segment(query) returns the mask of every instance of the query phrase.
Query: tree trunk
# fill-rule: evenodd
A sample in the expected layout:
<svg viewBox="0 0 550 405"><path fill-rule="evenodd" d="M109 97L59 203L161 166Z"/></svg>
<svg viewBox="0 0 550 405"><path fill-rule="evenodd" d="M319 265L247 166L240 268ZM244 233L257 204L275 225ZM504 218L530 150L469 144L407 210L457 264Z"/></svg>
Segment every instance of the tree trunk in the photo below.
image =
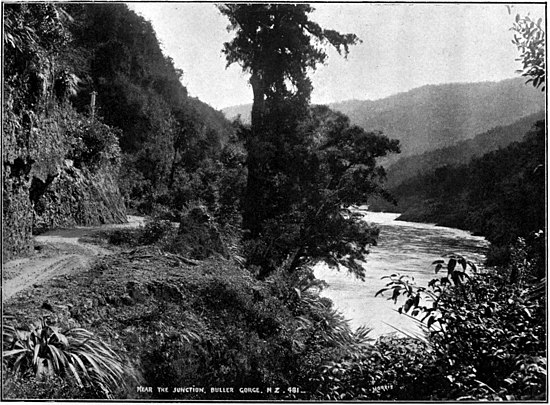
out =
<svg viewBox="0 0 550 405"><path fill-rule="evenodd" d="M260 73L256 71L252 71L250 81L253 91L253 103L251 115L251 125L254 136L260 128L262 124L262 118L264 114L265 108L265 92L263 80Z"/></svg>
<svg viewBox="0 0 550 405"><path fill-rule="evenodd" d="M171 168L169 178L168 190L172 189L173 185L174 185L176 168L176 163L177 155L179 150L178 149L174 147L174 151Z"/></svg>
<svg viewBox="0 0 550 405"><path fill-rule="evenodd" d="M257 150L257 143L262 136L261 132L264 125L263 121L265 110L265 84L261 75L258 71L253 70L251 75L250 82L252 86L254 98L251 115L251 122L252 138L248 142L247 148L248 152L247 163L248 172L247 177L247 184L243 210L243 228L250 231L250 237L256 237L260 231L261 227L261 223L264 215L262 193L263 187L260 180L261 165L256 156Z"/></svg>

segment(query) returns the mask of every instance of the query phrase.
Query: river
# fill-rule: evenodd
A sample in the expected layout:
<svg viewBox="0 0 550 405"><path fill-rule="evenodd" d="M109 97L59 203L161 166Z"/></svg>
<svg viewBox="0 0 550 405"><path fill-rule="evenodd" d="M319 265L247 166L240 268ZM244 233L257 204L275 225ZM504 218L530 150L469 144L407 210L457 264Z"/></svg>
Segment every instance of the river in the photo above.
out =
<svg viewBox="0 0 550 405"><path fill-rule="evenodd" d="M412 333L419 331L415 322L396 312L398 307L387 297L375 296L376 292L385 286L387 280L381 280L381 277L395 273L414 277L417 286L425 285L435 276L432 262L451 252L462 255L481 267L488 244L483 237L473 236L468 232L452 228L441 227L430 224L416 223L395 220L400 214L366 212L365 218L366 222L378 224L380 233L377 246L371 246L365 267L366 277L364 282L357 279L346 272L329 269L325 266L318 266L315 270L316 277L325 280L329 286L322 291L322 295L330 298L354 328L363 325L372 328L371 336L375 337L400 330Z"/></svg>

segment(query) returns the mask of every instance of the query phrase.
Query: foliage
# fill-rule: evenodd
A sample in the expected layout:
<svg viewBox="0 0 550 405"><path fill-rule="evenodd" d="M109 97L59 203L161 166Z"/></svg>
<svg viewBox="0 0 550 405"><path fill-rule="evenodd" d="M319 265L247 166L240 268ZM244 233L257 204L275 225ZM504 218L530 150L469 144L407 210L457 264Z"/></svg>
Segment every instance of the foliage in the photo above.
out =
<svg viewBox="0 0 550 405"><path fill-rule="evenodd" d="M181 287L185 293L185 303L180 305L171 303L159 305L158 310L139 321L140 327L158 332L144 334L141 354L147 381L152 385L187 386L206 386L258 387L264 391L258 394L222 393L176 393L156 394L158 398L213 399L290 399L304 397L284 391L276 394L266 392L265 387L299 386L303 390L310 390L313 377L325 359L332 353L359 348L366 344L365 332L353 334L342 317L336 314L328 300L320 298L318 294L318 281L309 273L295 274L290 278L283 272L273 274L264 282L256 281L245 271L232 269L221 263L210 263L211 269L204 268L209 277L203 277Z"/></svg>
<svg viewBox="0 0 550 405"><path fill-rule="evenodd" d="M169 236L173 231L173 224L169 221L165 221L156 219L152 219L154 220L147 221L144 226L139 237L139 245L148 245L156 243L160 241Z"/></svg>
<svg viewBox="0 0 550 405"><path fill-rule="evenodd" d="M520 58L516 60L523 62L523 69L518 71L523 76L529 78L526 83L532 83L535 88L540 88L545 92L545 49L546 45L545 38L545 34L542 17L535 21L529 16L521 17L518 13L511 29L514 33L514 38L512 42L517 47L520 52Z"/></svg>
<svg viewBox="0 0 550 405"><path fill-rule="evenodd" d="M85 166L92 169L96 169L108 162L113 166L118 166L120 149L118 145L118 131L93 118L83 117L78 115L70 121L66 123L70 126L66 129L73 145L72 150L69 151L68 157L74 161L75 166L80 167Z"/></svg>
<svg viewBox="0 0 550 405"><path fill-rule="evenodd" d="M319 384L315 393L315 398L323 400L406 400L425 399L429 398L426 381L426 372L433 360L433 354L427 344L415 339L387 336L381 338L371 347L367 349L357 350L347 352L344 357L323 366L318 378Z"/></svg>
<svg viewBox="0 0 550 405"><path fill-rule="evenodd" d="M265 278L290 256L287 271L292 272L307 262L328 259L331 265L344 264L361 277L362 268L358 262L364 258L365 245L374 243L374 232L343 208L351 204L365 201L368 195L383 192L376 182L385 175L382 169L376 166L376 158L398 150L397 142L350 125L347 118L324 107L309 108L311 81L307 76L308 71L325 62L327 55L323 46L331 45L346 56L350 46L360 41L354 34L341 34L332 30L326 30L307 18L313 9L308 5L255 5L227 4L219 7L221 13L228 17L231 24L229 29L236 31L234 40L223 45L228 64L239 63L245 72L249 72L254 95L251 127L240 130L247 152L248 177L242 205L244 230L248 231L245 248L248 265L257 270L258 277Z"/></svg>
<svg viewBox="0 0 550 405"><path fill-rule="evenodd" d="M106 344L97 338L90 332L79 327L60 332L57 327L48 324L47 318L43 318L40 323L30 326L28 331L18 329L11 325L5 325L3 329L3 355L4 363L14 374L33 375L38 379L48 378L55 375L65 378L73 379L80 388L91 387L96 388L109 398L123 386L130 370L126 367L123 360Z"/></svg>
<svg viewBox="0 0 550 405"><path fill-rule="evenodd" d="M228 17L231 24L229 29L237 31L233 41L223 44L228 64L239 63L245 72L251 72L250 80L254 95L254 103L252 109L252 125L249 133L245 138L245 144L248 154L247 164L248 172L247 185L243 210L243 226L252 232L253 238L260 233L263 221L270 219L265 199L259 199L270 185L263 184L263 180L272 181L286 174L274 160L290 153L299 141L299 136L295 133L298 122L306 115L311 91L311 82L307 75L307 68L314 69L317 64L325 62L326 52L314 42L331 44L340 51L348 52L348 47L359 40L352 34L343 35L333 31L325 30L307 18L312 9L309 5L260 4L256 5L234 4L219 6L221 13Z"/></svg>
<svg viewBox="0 0 550 405"><path fill-rule="evenodd" d="M440 167L430 173L415 177L392 190L398 199L408 196L402 205L406 210L400 219L409 220L417 220L466 229L485 236L492 244L492 252L501 251L501 258L491 254L495 259L490 265L502 264L510 261L509 246L519 237L525 238L530 242L534 234L545 227L545 181L544 177L545 159L545 121L538 121L524 137L523 141L512 143L507 147L484 155L465 164L454 167Z"/></svg>
<svg viewBox="0 0 550 405"><path fill-rule="evenodd" d="M175 169L172 186L164 193L160 194L155 198L154 203L168 207L166 215L177 221L184 211L197 201L201 201L212 214L217 222L222 226L229 224L238 225L240 221L240 204L246 178L246 170L243 165L246 155L237 142L231 140L222 150L219 160L206 157L197 164L192 172L185 169Z"/></svg>
<svg viewBox="0 0 550 405"><path fill-rule="evenodd" d="M181 209L192 200L210 198L216 200L216 190L211 190L209 183L212 172L219 178L225 166L221 163L222 151L234 131L222 114L196 99L188 97L187 91L180 81L182 72L175 68L172 59L163 55L154 31L150 23L123 4L69 4L67 9L75 19L70 28L74 38L73 49L82 56L77 62L85 78L81 84L81 90L71 101L81 110L87 110L91 91L97 91L97 113L107 125L120 129L118 135L124 163L120 175L121 188L130 208L152 215L159 211L176 220Z"/></svg>
<svg viewBox="0 0 550 405"><path fill-rule="evenodd" d="M138 235L139 231L131 230L127 230L121 229L119 230L108 231L104 233L106 234L108 243L117 246L125 246L123 245L132 246L137 246L139 239Z"/></svg>
<svg viewBox="0 0 550 405"><path fill-rule="evenodd" d="M107 231L103 231L99 234L106 238L108 243L117 246L133 247L157 244L161 244L174 237L175 231L174 227L170 221L168 221L156 218L153 218L146 221L144 226L141 226L136 229L118 229Z"/></svg>
<svg viewBox="0 0 550 405"><path fill-rule="evenodd" d="M45 380L41 380L34 377L24 377L20 375L7 375L4 372L3 391L3 397L8 400L23 399L60 399L73 400L76 398L101 398L102 394L91 389L84 390L75 383L57 376L53 376Z"/></svg>
<svg viewBox="0 0 550 405"><path fill-rule="evenodd" d="M75 63L77 55L70 30L72 18L65 10L66 5L39 3L13 3L5 6L5 27L4 44L2 155L5 175L3 188L4 202L3 217L6 223L17 223L17 230L6 239L7 251L16 255L29 250L32 232L58 224L81 224L85 222L105 222L123 214L124 208L112 181L118 165L118 142L116 130L75 110L70 101L80 89L80 69ZM90 188L106 191L93 196L92 201L80 201L75 205L74 195L87 195ZM51 196L57 203L47 204ZM62 185L67 180L73 187Z"/></svg>
<svg viewBox="0 0 550 405"><path fill-rule="evenodd" d="M155 217L146 221L145 225L137 229L119 229L100 232L110 245L125 247L154 246L162 251L171 253L188 258L202 260L212 257L220 257L229 258L229 247L232 243L236 247L233 251L234 255L238 254L238 235L232 234L236 231L231 227L222 228L212 217L204 205L196 204L184 209L179 223Z"/></svg>
<svg viewBox="0 0 550 405"><path fill-rule="evenodd" d="M71 72L66 69L61 51L66 47L70 40L70 34L67 28L67 21L69 17L60 6L53 4L13 4L6 5L5 12L5 34L4 38L5 52L4 74L7 93L15 100L13 108L17 114L23 109L34 109L43 96L53 97L56 83L67 81L75 81Z"/></svg>
<svg viewBox="0 0 550 405"><path fill-rule="evenodd" d="M251 73L250 81L254 95L254 104L252 108L252 129L257 132L261 128L268 128L274 124L273 120L263 116L275 113L277 109L283 108L282 103L293 104L297 111L287 110L291 115L290 121L304 113L311 93L311 82L307 77L307 69L314 69L320 63L324 63L328 56L322 46L329 44L347 56L350 46L355 44L360 40L353 34L341 34L333 30L325 30L307 17L314 10L309 4L227 4L218 7L221 13L229 18L230 24L229 30L236 30L236 37L223 45L228 64L239 63L245 72Z"/></svg>
<svg viewBox="0 0 550 405"><path fill-rule="evenodd" d="M344 266L362 278L362 262L368 245L374 244L377 231L369 226L350 210L345 208L353 204L367 201L373 194L387 196L381 185L385 170L377 165L377 158L398 150L397 142L375 133L369 133L358 127L352 126L344 115L330 111L327 107L314 107L293 134L286 135L276 134L252 152L257 157L264 155L258 162L256 188L248 192L254 194L254 231L250 230L247 246L248 264L260 267L260 278L270 273L288 257L292 257L286 270L291 271L304 264L324 260L334 267ZM259 165L260 161L271 161L270 166Z"/></svg>
<svg viewBox="0 0 550 405"><path fill-rule="evenodd" d="M475 266L459 255L451 255L447 261L441 260L434 262L436 271L445 267L448 274L429 283L429 288L415 287L404 278L393 278L385 290L393 289L392 298L396 300L401 293L408 298L398 310L406 315L416 317L430 329L429 342L435 355L428 370L431 395L441 399L498 400L505 399L526 400L543 398L546 390L545 329L545 306L543 296L530 294L533 287L532 282L510 282L510 272L490 270L469 276L465 270L469 267L475 270ZM519 272L531 272L525 262L521 261L513 264Z"/></svg>

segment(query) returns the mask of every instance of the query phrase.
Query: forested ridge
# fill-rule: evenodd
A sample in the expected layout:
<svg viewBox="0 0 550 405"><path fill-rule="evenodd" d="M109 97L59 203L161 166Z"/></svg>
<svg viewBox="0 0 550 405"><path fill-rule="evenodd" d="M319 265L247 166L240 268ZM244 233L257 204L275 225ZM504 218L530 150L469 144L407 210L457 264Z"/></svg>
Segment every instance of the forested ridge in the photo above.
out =
<svg viewBox="0 0 550 405"><path fill-rule="evenodd" d="M237 64L248 78L254 94L250 123L226 120L221 112L188 95L180 79L185 76L162 51L151 24L120 3L4 3L3 208L3 261L37 254L45 246L35 246L33 235L65 227L125 222L127 212L148 217L144 226L133 229L105 229L86 236L86 241L115 253L98 259L93 266L39 283L3 303L3 399L356 400L542 400L546 399L545 208L545 124L540 120L521 140L460 165L441 167L387 190L383 161L400 153L400 143L374 127L360 126L342 112L311 104L311 72L326 61L329 48L345 58L364 38L322 27L311 19L313 8L307 4L212 4L228 21L232 39L219 46L229 65ZM326 284L314 276L314 265L321 263L362 280L368 270L368 249L377 243L379 230L353 208L376 199L391 203L396 196L416 220L437 221L485 234L493 244L499 266L478 271L476 264L456 253L434 263L435 277L429 286L416 286L403 277L389 274L386 288L403 316L415 317L422 326L418 336L389 335L373 340L367 327L353 328L320 292ZM534 81L530 95L546 83L540 69L541 23L517 16L514 27L517 46L523 50L524 76ZM529 125L524 121L491 131L504 133L522 131ZM492 132L470 141L478 147ZM465 160L478 155L473 151L464 153Z"/></svg>
<svg viewBox="0 0 550 405"><path fill-rule="evenodd" d="M441 166L433 170L406 180L392 190L403 213L400 218L407 220L433 222L442 225L465 229L484 236L493 244L493 251L489 257L490 262L501 264L509 260L509 248L518 237L530 238L545 226L545 178L544 174L545 160L545 121L538 121L526 134L523 140L476 158L466 164Z"/></svg>
<svg viewBox="0 0 550 405"><path fill-rule="evenodd" d="M545 99L543 94L532 87L525 86L523 78L515 78L498 82L456 83L425 86L377 100L350 100L329 104L329 108L343 113L349 117L352 124L358 125L366 129L376 129L382 131L391 138L401 140L401 154L391 156L387 161L392 162L454 145L499 126L508 126L521 119L545 109ZM240 115L244 122L249 121L251 105L242 105L223 109L228 119Z"/></svg>
<svg viewBox="0 0 550 405"><path fill-rule="evenodd" d="M393 164L387 166L387 179L386 183L388 188L393 188L410 178L417 175L432 171L441 166L454 166L468 163L473 158L482 156L484 154L507 146L513 142L521 141L525 135L532 127L536 122L545 118L545 113L542 111L522 118L510 125L505 126L501 125L491 129L488 131L477 135L471 139L461 141L451 146L437 149L418 155L403 157Z"/></svg>
<svg viewBox="0 0 550 405"><path fill-rule="evenodd" d="M223 115L197 99L188 97L187 91L180 81L183 73L175 68L171 59L162 53L151 24L131 11L124 4L90 6L82 5L67 6L67 12L73 16L73 44L75 51L83 60L81 76L86 79L73 103L82 109L87 108L91 91L97 92L97 114L102 117L105 123L122 130L119 140L122 156L121 190L133 207L150 215L155 204L180 209L191 200L203 198L213 207L219 197L214 190L206 190L203 182L209 176L210 187L215 188L223 166L222 154L234 155L231 144L235 131Z"/></svg>

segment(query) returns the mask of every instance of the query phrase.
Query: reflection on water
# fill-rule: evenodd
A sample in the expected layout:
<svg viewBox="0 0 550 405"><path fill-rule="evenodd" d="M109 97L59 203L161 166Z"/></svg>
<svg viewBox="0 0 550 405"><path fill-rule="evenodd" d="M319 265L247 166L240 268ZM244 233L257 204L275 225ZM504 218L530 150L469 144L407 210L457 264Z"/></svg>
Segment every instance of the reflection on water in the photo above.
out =
<svg viewBox="0 0 550 405"><path fill-rule="evenodd" d="M471 235L466 231L426 224L396 221L398 214L368 212L365 217L365 221L377 224L380 229L378 245L371 248L367 260L365 282L358 280L346 273L328 269L324 266L318 266L315 271L317 277L326 281L330 286L321 294L332 299L336 307L350 320L353 327L365 325L373 329L372 337L395 331L394 327L407 331L415 331L417 327L413 321L397 313L398 306L386 297L374 297L377 291L385 286L386 280L381 280L382 276L396 273L413 277L417 285L426 285L434 276L432 262L451 252L462 255L479 265L483 262L487 244L484 238Z"/></svg>

